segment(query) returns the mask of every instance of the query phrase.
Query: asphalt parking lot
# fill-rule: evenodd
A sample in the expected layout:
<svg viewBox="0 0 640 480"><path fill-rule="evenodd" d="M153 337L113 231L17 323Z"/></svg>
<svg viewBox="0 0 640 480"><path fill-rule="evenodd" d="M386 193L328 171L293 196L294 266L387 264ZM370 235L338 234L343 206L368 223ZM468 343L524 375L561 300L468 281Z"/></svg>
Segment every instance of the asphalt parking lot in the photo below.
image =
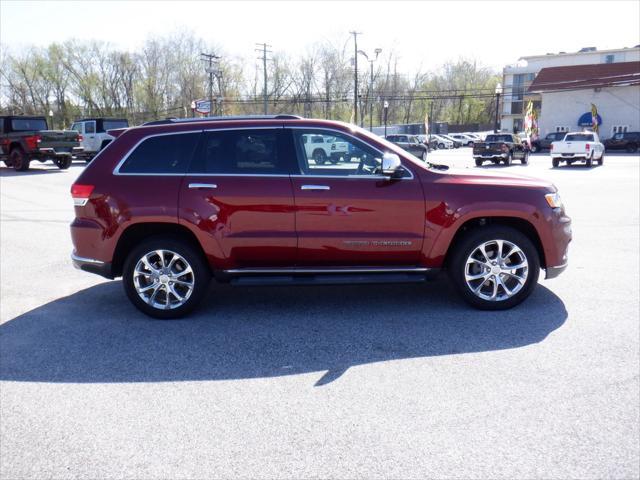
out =
<svg viewBox="0 0 640 480"><path fill-rule="evenodd" d="M531 299L507 312L479 312L464 305L444 279L425 285L244 288L212 285L210 296L192 318L170 322L154 321L137 312L125 297L119 281L109 281L73 269L69 260L71 245L68 226L74 214L68 188L84 166L79 162L65 172L36 162L27 174L0 167L1 312L0 317L0 477L4 478L500 478L636 478L640 477L639 205L640 155L607 153L604 167L552 167L548 155L532 155L530 166L482 167L550 179L558 186L574 224L569 269L557 279L541 282ZM473 161L468 149L434 152L430 161L471 168Z"/></svg>

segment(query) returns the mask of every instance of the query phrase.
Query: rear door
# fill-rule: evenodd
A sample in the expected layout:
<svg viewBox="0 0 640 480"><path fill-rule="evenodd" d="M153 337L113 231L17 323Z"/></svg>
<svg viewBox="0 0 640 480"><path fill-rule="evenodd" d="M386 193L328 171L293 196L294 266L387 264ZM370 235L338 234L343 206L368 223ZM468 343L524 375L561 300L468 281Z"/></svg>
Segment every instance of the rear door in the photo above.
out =
<svg viewBox="0 0 640 480"><path fill-rule="evenodd" d="M84 123L84 139L83 144L87 151L95 152L99 149L98 140L96 130L96 121L88 121Z"/></svg>
<svg viewBox="0 0 640 480"><path fill-rule="evenodd" d="M418 179L407 169L403 178L392 180L380 174L382 152L348 134L320 128L305 129L291 128L299 164L297 174L292 175L292 181L296 212L295 219L298 238L298 256L297 265L301 267L324 266L414 266L418 264L424 233L424 200L422 188ZM309 157L305 148L305 140L318 135L335 138L349 144L349 156L332 165L318 165Z"/></svg>
<svg viewBox="0 0 640 480"><path fill-rule="evenodd" d="M254 267L286 267L294 265L297 245L293 196L290 177L291 165L295 160L290 144L286 143L284 129L280 128L253 128L221 130L204 132L201 144L191 163L189 171L182 184L179 205L180 221L194 227L206 251L217 257L218 264L227 269Z"/></svg>

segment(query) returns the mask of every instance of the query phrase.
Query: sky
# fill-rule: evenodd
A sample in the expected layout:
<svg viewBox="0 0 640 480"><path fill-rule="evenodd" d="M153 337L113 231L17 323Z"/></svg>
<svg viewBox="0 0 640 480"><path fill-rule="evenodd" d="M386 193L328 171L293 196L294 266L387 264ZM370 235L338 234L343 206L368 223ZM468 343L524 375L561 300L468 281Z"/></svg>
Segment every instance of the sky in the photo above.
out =
<svg viewBox="0 0 640 480"><path fill-rule="evenodd" d="M399 69L405 72L433 70L443 63L461 58L474 59L486 66L498 70L523 56L563 51L570 52L593 46L599 49L630 47L640 44L640 1L462 1L323 1L237 1L233 2L211 1L28 1L0 0L0 44L10 52L34 46L44 46L69 39L108 41L116 47L133 51L138 50L146 38L189 29L208 43L220 45L226 55L254 60L256 42L267 42L274 51L294 55L305 52L315 42L329 42L341 48L346 44L354 47L348 31L355 30L362 33L358 38L359 48L371 52L378 47L383 49L383 56L393 50L400 58Z"/></svg>

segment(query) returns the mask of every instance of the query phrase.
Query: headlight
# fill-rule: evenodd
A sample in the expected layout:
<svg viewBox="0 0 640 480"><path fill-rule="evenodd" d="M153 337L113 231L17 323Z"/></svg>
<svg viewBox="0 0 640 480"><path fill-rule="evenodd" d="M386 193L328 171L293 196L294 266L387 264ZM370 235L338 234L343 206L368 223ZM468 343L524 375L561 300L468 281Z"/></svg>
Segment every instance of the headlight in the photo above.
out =
<svg viewBox="0 0 640 480"><path fill-rule="evenodd" d="M547 202L551 208L558 208L562 207L562 201L560 196L557 192L555 193L550 193L545 195L545 198Z"/></svg>

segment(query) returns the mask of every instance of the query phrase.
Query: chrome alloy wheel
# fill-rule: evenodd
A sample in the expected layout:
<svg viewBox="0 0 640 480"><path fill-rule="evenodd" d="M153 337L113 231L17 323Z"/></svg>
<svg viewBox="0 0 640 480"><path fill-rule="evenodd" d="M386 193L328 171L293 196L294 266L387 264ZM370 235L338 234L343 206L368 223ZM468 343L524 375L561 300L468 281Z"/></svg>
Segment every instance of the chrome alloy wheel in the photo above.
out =
<svg viewBox="0 0 640 480"><path fill-rule="evenodd" d="M465 269L465 280L468 287L476 296L484 300L493 301L502 301L512 297L522 289L526 282L529 270L527 258L522 250L512 242L497 239L485 242L475 248L466 260Z"/></svg>
<svg viewBox="0 0 640 480"><path fill-rule="evenodd" d="M136 264L133 274L133 281L136 292L144 302L154 308L167 310L178 308L186 302L193 292L195 279L192 268L183 256L169 250L155 250L145 254Z"/></svg>

